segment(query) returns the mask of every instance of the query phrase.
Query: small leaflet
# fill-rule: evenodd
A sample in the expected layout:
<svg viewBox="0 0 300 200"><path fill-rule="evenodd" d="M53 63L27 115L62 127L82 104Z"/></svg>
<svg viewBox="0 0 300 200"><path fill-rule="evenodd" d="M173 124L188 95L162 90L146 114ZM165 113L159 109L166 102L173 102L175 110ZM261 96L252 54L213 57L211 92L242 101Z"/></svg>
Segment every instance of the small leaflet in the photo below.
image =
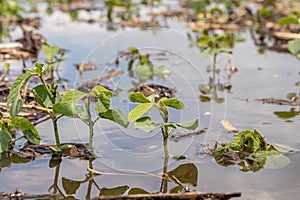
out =
<svg viewBox="0 0 300 200"><path fill-rule="evenodd" d="M230 124L231 123L225 120L221 120L220 122L226 130L230 133L238 133L239 131L234 127Z"/></svg>

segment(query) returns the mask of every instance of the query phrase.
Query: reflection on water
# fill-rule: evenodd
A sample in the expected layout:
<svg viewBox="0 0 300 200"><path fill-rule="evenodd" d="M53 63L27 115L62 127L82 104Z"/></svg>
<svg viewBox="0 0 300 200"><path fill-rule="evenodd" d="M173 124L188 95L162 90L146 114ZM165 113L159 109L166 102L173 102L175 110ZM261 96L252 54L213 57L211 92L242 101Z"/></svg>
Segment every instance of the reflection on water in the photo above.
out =
<svg viewBox="0 0 300 200"><path fill-rule="evenodd" d="M143 172L144 171L128 172L127 173L121 172L100 172L93 170L93 161L95 160L84 161L88 170L81 168L76 168L76 174L85 178L78 179L68 178L68 174L62 172L66 172L62 164L68 160L62 161L61 157L53 156L52 157L49 162L49 176L45 172L42 176L48 176L47 182L40 182L37 184L48 185L47 191L36 188L32 184L32 186L25 195L30 196L28 192L37 190L39 192L33 192L32 197L61 199L66 198L83 198L90 199L96 196L110 196L128 194L147 194L153 191L147 191L147 188L140 188L140 185L132 186L126 185L131 182L132 181L125 181L132 176L148 177L159 180L161 178L161 184L156 184L157 188L153 192L159 191L165 193L169 192L174 193L186 189L188 185L192 187L197 186L198 176L198 171L196 166L191 163L180 164L175 169L168 171L168 157L165 157L163 164L162 170L160 174ZM103 187L102 177L107 177L109 179L113 177L125 177L123 184L125 185L119 185L115 187ZM2 155L1 160L1 168L10 167L9 159ZM21 185L15 184L20 188L27 189L26 185L22 182ZM171 182L173 188L169 189L167 188ZM13 163L17 164L16 158ZM48 171L46 168L44 172ZM52 176L50 175L52 170Z"/></svg>

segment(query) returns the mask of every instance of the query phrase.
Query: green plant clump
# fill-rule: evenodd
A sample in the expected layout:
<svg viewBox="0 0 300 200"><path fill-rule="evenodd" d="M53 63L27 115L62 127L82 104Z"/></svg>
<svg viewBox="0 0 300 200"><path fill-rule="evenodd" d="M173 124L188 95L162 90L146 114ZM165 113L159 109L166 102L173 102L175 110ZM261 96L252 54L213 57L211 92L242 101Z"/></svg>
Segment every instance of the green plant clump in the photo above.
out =
<svg viewBox="0 0 300 200"><path fill-rule="evenodd" d="M269 144L264 137L257 129L252 130L246 130L241 132L233 139L231 143L227 144L223 144L222 147L218 148L215 152L214 156L217 163L223 166L228 166L232 165L237 164L241 167L241 171L246 172L251 171L255 172L263 168L282 168L286 166L290 163L290 159L282 154L281 153L293 152L294 150L289 147L281 145L275 144Z"/></svg>

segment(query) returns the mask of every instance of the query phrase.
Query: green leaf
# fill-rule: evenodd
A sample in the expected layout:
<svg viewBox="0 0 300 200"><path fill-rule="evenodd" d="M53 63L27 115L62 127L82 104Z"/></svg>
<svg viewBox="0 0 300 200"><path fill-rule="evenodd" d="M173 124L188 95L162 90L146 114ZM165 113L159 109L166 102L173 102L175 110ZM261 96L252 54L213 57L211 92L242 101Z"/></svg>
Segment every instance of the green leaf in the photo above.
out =
<svg viewBox="0 0 300 200"><path fill-rule="evenodd" d="M12 86L9 94L7 98L7 104L8 106L13 103L14 103L14 106L10 108L10 114L14 114L10 117L15 117L20 111L20 105L21 93L26 84L29 80L32 75L27 73L20 75L14 82Z"/></svg>
<svg viewBox="0 0 300 200"><path fill-rule="evenodd" d="M276 23L280 25L296 24L299 24L299 22L297 18L292 16L286 16L288 17L283 17L278 20L277 21Z"/></svg>
<svg viewBox="0 0 300 200"><path fill-rule="evenodd" d="M66 92L63 97L61 101L62 102L69 102L76 103L80 100L89 95L85 93L77 90L71 90L67 92Z"/></svg>
<svg viewBox="0 0 300 200"><path fill-rule="evenodd" d="M17 115L21 110L23 105L23 101L20 99L18 99L12 103L9 112L10 110L10 116L13 117L17 116Z"/></svg>
<svg viewBox="0 0 300 200"><path fill-rule="evenodd" d="M120 125L126 128L127 128L127 127L129 123L127 118L122 111L118 109L114 110L111 109L104 113L99 113L99 116L102 118L108 119L119 124Z"/></svg>
<svg viewBox="0 0 300 200"><path fill-rule="evenodd" d="M291 163L291 160L287 157L277 152L273 153L272 152L268 152L265 167L267 169L279 169L283 168L287 166Z"/></svg>
<svg viewBox="0 0 300 200"><path fill-rule="evenodd" d="M68 91L63 97L61 101L53 106L54 111L58 113L62 114L69 117L75 118L79 118L84 122L86 122L85 117L86 119L87 113L87 111L85 107L81 105L80 106L77 102L87 96L88 94L81 92L77 90L70 90L72 91Z"/></svg>
<svg viewBox="0 0 300 200"><path fill-rule="evenodd" d="M86 122L87 112L86 108L84 106L77 104L73 104L72 102L66 101L65 102L61 102L54 105L53 107L54 111L63 115L73 118L78 118L82 120L84 122Z"/></svg>
<svg viewBox="0 0 300 200"><path fill-rule="evenodd" d="M139 54L139 50L135 47L128 47L127 50L133 53L138 54Z"/></svg>
<svg viewBox="0 0 300 200"><path fill-rule="evenodd" d="M153 68L152 64L146 63L148 64L138 64L134 67L137 67L135 68L136 76L140 78L142 80L140 81L145 81L149 79L150 79L153 74Z"/></svg>
<svg viewBox="0 0 300 200"><path fill-rule="evenodd" d="M127 185L125 186L121 186L113 188L102 188L100 194L100 196L120 196L124 194L129 188Z"/></svg>
<svg viewBox="0 0 300 200"><path fill-rule="evenodd" d="M158 128L162 126L162 124L156 123L149 117L143 117L136 120L135 126L134 124L134 128L145 131L145 132L149 133Z"/></svg>
<svg viewBox="0 0 300 200"><path fill-rule="evenodd" d="M171 128L176 129L180 127L177 123L167 122L169 123L165 123L162 125L169 127L167 128Z"/></svg>
<svg viewBox="0 0 300 200"><path fill-rule="evenodd" d="M49 65L45 68L42 70L42 74L44 74L50 71L55 68L55 64L51 64Z"/></svg>
<svg viewBox="0 0 300 200"><path fill-rule="evenodd" d="M296 54L300 52L300 39L294 39L296 40L292 40L288 42L288 47L289 51L293 54Z"/></svg>
<svg viewBox="0 0 300 200"><path fill-rule="evenodd" d="M131 102L146 103L150 103L151 101L144 96L142 92L134 92L133 94L133 92L129 94L129 99Z"/></svg>
<svg viewBox="0 0 300 200"><path fill-rule="evenodd" d="M98 101L95 106L95 110L99 113L103 113L108 111L110 108L110 101L111 103L110 97L103 94L102 97L103 98L98 98Z"/></svg>
<svg viewBox="0 0 300 200"><path fill-rule="evenodd" d="M25 71L30 72L30 74L36 74L36 69L34 68L24 68Z"/></svg>
<svg viewBox="0 0 300 200"><path fill-rule="evenodd" d="M172 107L172 108L180 110L184 109L184 103L180 100L176 98L167 98L165 97L159 100L159 101L163 102L165 106Z"/></svg>
<svg viewBox="0 0 300 200"><path fill-rule="evenodd" d="M200 37L199 42L199 46L202 47L208 44L212 41L210 37L211 36L206 35L202 35L204 36Z"/></svg>
<svg viewBox="0 0 300 200"><path fill-rule="evenodd" d="M32 90L34 94L36 102L44 107L48 108L52 108L53 105L51 100L46 91L46 90L43 85L39 85L35 87Z"/></svg>
<svg viewBox="0 0 300 200"><path fill-rule="evenodd" d="M286 145L273 143L271 146L277 151L283 153L293 153L298 151L298 150Z"/></svg>
<svg viewBox="0 0 300 200"><path fill-rule="evenodd" d="M133 122L144 116L145 114L149 112L154 105L154 103L144 103L142 104L141 104L137 106L129 113L129 117L128 118L129 122Z"/></svg>
<svg viewBox="0 0 300 200"><path fill-rule="evenodd" d="M171 71L170 70L167 66L163 65L160 65L158 68L153 71L153 74L158 77L162 79L163 79L170 76L171 75Z"/></svg>
<svg viewBox="0 0 300 200"><path fill-rule="evenodd" d="M49 57L47 58L51 58L51 59L55 57L55 55L59 52L60 48L59 46L52 46L46 45L42 45L42 52L47 56Z"/></svg>
<svg viewBox="0 0 300 200"><path fill-rule="evenodd" d="M95 109L98 113L108 112L107 111L109 110L110 106L111 99L110 101L111 96L113 96L113 92L112 92L101 86L96 86L92 89L91 94L97 97L98 101L96 104Z"/></svg>
<svg viewBox="0 0 300 200"><path fill-rule="evenodd" d="M176 124L183 128L191 130L195 130L198 126L198 119L194 119L194 120L187 122Z"/></svg>
<svg viewBox="0 0 300 200"><path fill-rule="evenodd" d="M131 71L134 63L135 59L131 59L128 63L128 71Z"/></svg>
<svg viewBox="0 0 300 200"><path fill-rule="evenodd" d="M79 188L81 183L80 181L76 181L62 177L62 185L67 195L75 194L78 189Z"/></svg>
<svg viewBox="0 0 300 200"><path fill-rule="evenodd" d="M19 129L22 130L25 137L30 143L35 144L39 144L41 139L39 134L35 127L30 123L30 121L23 117L16 117L11 119L12 123Z"/></svg>
<svg viewBox="0 0 300 200"><path fill-rule="evenodd" d="M57 153L61 152L62 150L56 146L49 146L49 148L50 148L52 152ZM51 160L52 160L52 159L51 158ZM61 162L61 161L60 160L60 162ZM51 168L51 167L50 166L50 168Z"/></svg>
<svg viewBox="0 0 300 200"><path fill-rule="evenodd" d="M45 64L39 63L35 62L37 63L34 63L34 64L36 68L34 70L33 74L34 74L40 77L42 76L42 69L44 65Z"/></svg>
<svg viewBox="0 0 300 200"><path fill-rule="evenodd" d="M12 138L10 133L6 130L5 129L1 129L0 132L0 153L5 152L8 148L10 141L11 143Z"/></svg>
<svg viewBox="0 0 300 200"><path fill-rule="evenodd" d="M174 175L181 183L186 183L194 185L192 186L197 186L198 176L198 172L197 168L194 164L190 163L186 164L182 164L178 166L178 167L171 171L167 173L171 180Z"/></svg>
<svg viewBox="0 0 300 200"><path fill-rule="evenodd" d="M96 97L101 98L101 95L104 94L107 96L111 97L112 95L113 97L113 92L103 87L103 86L98 85L96 86L92 89L91 94L92 94Z"/></svg>

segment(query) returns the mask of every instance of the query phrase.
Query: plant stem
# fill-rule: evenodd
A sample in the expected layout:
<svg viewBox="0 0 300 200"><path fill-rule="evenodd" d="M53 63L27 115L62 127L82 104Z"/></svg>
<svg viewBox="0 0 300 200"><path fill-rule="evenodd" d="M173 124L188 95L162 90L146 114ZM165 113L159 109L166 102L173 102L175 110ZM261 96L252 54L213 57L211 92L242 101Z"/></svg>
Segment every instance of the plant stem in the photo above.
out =
<svg viewBox="0 0 300 200"><path fill-rule="evenodd" d="M25 138L24 134L23 136L17 138L10 142L10 144L13 144L17 141L23 138Z"/></svg>
<svg viewBox="0 0 300 200"><path fill-rule="evenodd" d="M216 52L213 56L213 71L216 72L217 70L216 64L217 60L217 56Z"/></svg>
<svg viewBox="0 0 300 200"><path fill-rule="evenodd" d="M59 136L57 123L58 117L57 119L56 115L54 111L52 114L49 113L51 117L53 125L55 137L56 143L56 145L59 149L61 146ZM38 77L40 78L40 79L50 99L53 105L55 104L55 97L51 92L49 89L47 84L43 78L42 75Z"/></svg>
<svg viewBox="0 0 300 200"><path fill-rule="evenodd" d="M49 89L47 83L45 81L42 76L39 76L40 79L49 97L52 103L55 104L55 99L53 95Z"/></svg>
<svg viewBox="0 0 300 200"><path fill-rule="evenodd" d="M168 144L168 137L164 137L163 141L164 149L164 159L163 172L161 185L160 192L165 193L167 193L168 189L168 180L166 179L168 168L167 170L168 166L169 157Z"/></svg>
<svg viewBox="0 0 300 200"><path fill-rule="evenodd" d="M58 119L54 116L50 118L52 118L52 119L54 131L55 135L56 145L59 149L61 147L59 135L58 130L57 121Z"/></svg>
<svg viewBox="0 0 300 200"><path fill-rule="evenodd" d="M87 99L85 103L86 108L88 117L89 135L89 148L88 148L91 153L93 149L93 137L94 131L93 129L94 123L92 119L90 108L90 101L91 97L90 94L87 98ZM96 118L95 122L97 120Z"/></svg>

